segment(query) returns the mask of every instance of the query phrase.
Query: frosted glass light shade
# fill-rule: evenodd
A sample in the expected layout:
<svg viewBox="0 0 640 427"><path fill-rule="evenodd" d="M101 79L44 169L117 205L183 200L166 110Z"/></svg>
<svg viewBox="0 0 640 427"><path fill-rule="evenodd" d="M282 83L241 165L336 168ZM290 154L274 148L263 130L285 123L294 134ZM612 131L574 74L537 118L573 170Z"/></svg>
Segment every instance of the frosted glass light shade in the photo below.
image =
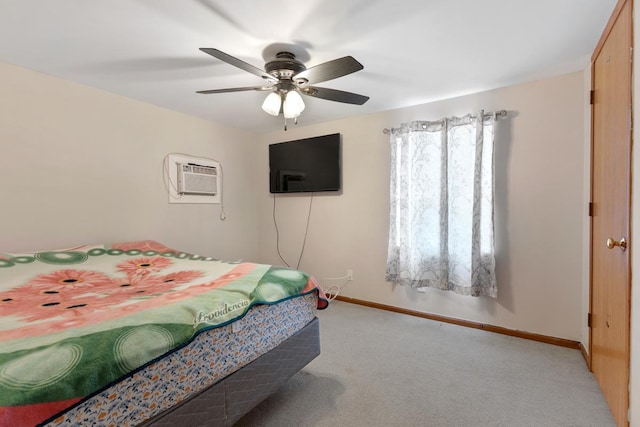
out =
<svg viewBox="0 0 640 427"><path fill-rule="evenodd" d="M280 94L275 92L271 92L265 99L261 108L267 113L274 116L278 116L280 111L282 100Z"/></svg>
<svg viewBox="0 0 640 427"><path fill-rule="evenodd" d="M288 119L298 117L305 107L305 105L301 96L296 90L292 90L287 93L283 106L284 117Z"/></svg>

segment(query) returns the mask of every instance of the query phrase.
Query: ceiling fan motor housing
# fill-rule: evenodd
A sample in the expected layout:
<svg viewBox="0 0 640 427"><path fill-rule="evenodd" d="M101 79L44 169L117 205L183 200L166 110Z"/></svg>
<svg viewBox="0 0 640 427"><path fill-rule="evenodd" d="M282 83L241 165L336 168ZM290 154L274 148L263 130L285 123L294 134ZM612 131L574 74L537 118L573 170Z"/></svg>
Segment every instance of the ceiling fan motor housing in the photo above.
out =
<svg viewBox="0 0 640 427"><path fill-rule="evenodd" d="M270 74L279 79L291 79L295 75L306 70L305 65L295 59L295 55L289 52L280 52L276 54L276 59L265 64L265 71Z"/></svg>

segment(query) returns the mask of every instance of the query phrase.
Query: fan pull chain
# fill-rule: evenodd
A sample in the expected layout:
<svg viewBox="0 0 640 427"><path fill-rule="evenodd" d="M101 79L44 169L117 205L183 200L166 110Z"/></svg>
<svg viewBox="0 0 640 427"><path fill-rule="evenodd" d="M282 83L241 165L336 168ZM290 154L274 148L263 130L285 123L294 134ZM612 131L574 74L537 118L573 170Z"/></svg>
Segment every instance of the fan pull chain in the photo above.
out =
<svg viewBox="0 0 640 427"><path fill-rule="evenodd" d="M287 131L287 118L283 116L284 118L284 131ZM298 117L294 117L294 124L297 125L298 123Z"/></svg>

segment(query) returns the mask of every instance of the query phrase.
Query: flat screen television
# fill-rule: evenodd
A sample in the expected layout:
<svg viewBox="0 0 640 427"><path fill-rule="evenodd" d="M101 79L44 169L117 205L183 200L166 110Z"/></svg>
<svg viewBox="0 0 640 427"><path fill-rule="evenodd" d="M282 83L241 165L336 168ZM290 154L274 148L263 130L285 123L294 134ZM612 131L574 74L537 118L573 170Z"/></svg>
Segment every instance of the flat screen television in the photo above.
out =
<svg viewBox="0 0 640 427"><path fill-rule="evenodd" d="M341 190L341 158L340 153L341 137L339 133L272 144L269 147L270 189L270 193L290 193L336 191Z"/></svg>

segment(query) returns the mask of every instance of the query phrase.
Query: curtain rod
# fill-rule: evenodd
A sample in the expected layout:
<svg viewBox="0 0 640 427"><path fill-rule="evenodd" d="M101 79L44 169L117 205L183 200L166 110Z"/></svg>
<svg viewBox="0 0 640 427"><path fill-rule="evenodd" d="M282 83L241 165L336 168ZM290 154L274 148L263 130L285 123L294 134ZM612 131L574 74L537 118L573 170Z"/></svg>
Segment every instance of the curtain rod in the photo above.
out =
<svg viewBox="0 0 640 427"><path fill-rule="evenodd" d="M508 114L507 110L497 110L492 113L485 113L484 116L485 119L494 117L496 121L500 118L506 118ZM387 128L383 128L383 133L387 135L391 133L391 129ZM471 116L472 118L476 118L478 116Z"/></svg>

